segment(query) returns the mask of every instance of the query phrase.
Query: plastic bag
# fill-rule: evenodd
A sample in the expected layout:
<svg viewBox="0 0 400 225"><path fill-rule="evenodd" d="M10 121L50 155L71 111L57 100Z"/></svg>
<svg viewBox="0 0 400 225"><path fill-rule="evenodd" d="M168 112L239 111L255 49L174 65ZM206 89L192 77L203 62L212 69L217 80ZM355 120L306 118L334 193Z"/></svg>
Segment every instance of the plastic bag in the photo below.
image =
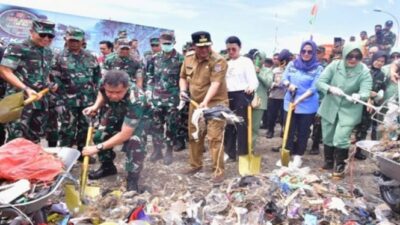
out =
<svg viewBox="0 0 400 225"><path fill-rule="evenodd" d="M27 179L31 181L52 181L63 169L63 164L61 160L43 150L41 146L23 138L18 138L7 143L0 147L0 178L13 181L21 179Z"/></svg>

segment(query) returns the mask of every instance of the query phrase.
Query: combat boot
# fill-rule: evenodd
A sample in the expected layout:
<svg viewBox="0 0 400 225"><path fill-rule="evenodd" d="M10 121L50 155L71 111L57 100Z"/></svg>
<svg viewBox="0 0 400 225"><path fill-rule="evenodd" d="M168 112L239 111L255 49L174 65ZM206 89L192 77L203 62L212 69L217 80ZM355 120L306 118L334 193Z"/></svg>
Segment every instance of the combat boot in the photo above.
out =
<svg viewBox="0 0 400 225"><path fill-rule="evenodd" d="M110 163L105 163L101 164L100 168L98 170L90 172L88 177L93 180L98 179L109 176L117 174L117 169L113 163L112 162Z"/></svg>
<svg viewBox="0 0 400 225"><path fill-rule="evenodd" d="M173 161L173 150L171 146L170 146L168 147L167 148L166 153L164 157L163 163L165 164L163 165L170 165Z"/></svg>
<svg viewBox="0 0 400 225"><path fill-rule="evenodd" d="M348 149L336 148L335 149L335 159L336 163L333 174L333 177L341 178L344 177L344 173L346 168L346 163L345 161L348 157Z"/></svg>
<svg viewBox="0 0 400 225"><path fill-rule="evenodd" d="M151 155L150 156L149 160L152 162L155 162L163 158L163 156L162 152L161 147L157 147L155 146Z"/></svg>
<svg viewBox="0 0 400 225"><path fill-rule="evenodd" d="M361 149L357 147L356 150L356 154L355 152L354 158L355 158L359 160L365 160L367 157L363 154Z"/></svg>
<svg viewBox="0 0 400 225"><path fill-rule="evenodd" d="M329 170L333 169L334 165L334 147L328 146L329 145L324 145L324 162L325 160L323 167L321 168L325 170Z"/></svg>
<svg viewBox="0 0 400 225"><path fill-rule="evenodd" d="M135 192L139 193L139 189L138 184L139 177L136 173L128 172L127 179L127 191L137 191Z"/></svg>

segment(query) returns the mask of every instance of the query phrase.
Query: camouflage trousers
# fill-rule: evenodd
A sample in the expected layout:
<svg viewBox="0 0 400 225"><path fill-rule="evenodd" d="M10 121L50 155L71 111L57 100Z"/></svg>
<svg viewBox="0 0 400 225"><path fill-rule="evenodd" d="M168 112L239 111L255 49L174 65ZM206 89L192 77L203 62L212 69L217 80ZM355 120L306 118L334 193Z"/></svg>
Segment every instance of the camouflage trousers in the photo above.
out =
<svg viewBox="0 0 400 225"><path fill-rule="evenodd" d="M145 144L140 136L133 136L123 144L122 150L126 155L125 164L125 168L127 172L135 173L138 175L143 168L143 163L145 156ZM122 120L118 121L114 120L113 121L107 120L110 124L104 124L102 120L100 127L96 131L94 137L94 143L97 144L106 141L121 130ZM99 161L103 164L113 164L113 160L115 159L116 155L112 148L110 149L104 149L98 153ZM105 127L104 125L109 125Z"/></svg>
<svg viewBox="0 0 400 225"><path fill-rule="evenodd" d="M58 120L58 114L54 107L51 107L50 105L49 110L48 125L46 129L46 138L48 142L49 147L56 147L59 139Z"/></svg>
<svg viewBox="0 0 400 225"><path fill-rule="evenodd" d="M154 141L154 148L162 149L165 143L167 147L172 147L176 140L176 136L178 129L179 118L178 115L178 110L173 106L158 106L153 109L153 118L152 122L153 128L152 127L153 134L152 132L152 137Z"/></svg>
<svg viewBox="0 0 400 225"><path fill-rule="evenodd" d="M178 119L176 137L176 141L179 142L185 143L185 142L188 138L188 129L187 124L188 126L189 108L189 103L186 103L185 107L182 110L178 111L178 115L177 117Z"/></svg>
<svg viewBox="0 0 400 225"><path fill-rule="evenodd" d="M16 138L22 137L26 139L30 140L35 143L40 143L40 138L45 136L45 132L47 127L48 115L49 114L47 109L33 109L31 105L26 105L22 111L21 116L17 121L11 122L7 124L8 137L7 142L8 142Z"/></svg>
<svg viewBox="0 0 400 225"><path fill-rule="evenodd" d="M60 133L60 146L65 146L72 147L75 143L80 151L85 146L86 138L88 127L88 123L85 117L82 113L83 107L71 107L66 109L66 112L61 117L61 125L59 135Z"/></svg>

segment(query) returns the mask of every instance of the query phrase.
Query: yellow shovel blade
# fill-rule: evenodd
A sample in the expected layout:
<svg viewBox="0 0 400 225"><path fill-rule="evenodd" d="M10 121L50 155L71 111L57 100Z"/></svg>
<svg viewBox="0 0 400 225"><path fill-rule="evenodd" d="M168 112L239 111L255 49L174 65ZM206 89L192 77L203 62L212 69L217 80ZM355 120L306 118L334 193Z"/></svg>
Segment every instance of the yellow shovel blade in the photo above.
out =
<svg viewBox="0 0 400 225"><path fill-rule="evenodd" d="M83 212L85 206L82 202L80 198L80 194L78 190L75 189L75 185L70 184L66 184L64 188L65 196L65 201L69 210L73 212ZM88 186L86 186L84 195L90 198L94 198L100 195L100 187Z"/></svg>
<svg viewBox="0 0 400 225"><path fill-rule="evenodd" d="M10 95L7 96L0 101L0 123L5 123L16 120L20 117L24 105L24 101L23 92L19 92L14 94Z"/></svg>
<svg viewBox="0 0 400 225"><path fill-rule="evenodd" d="M290 159L290 151L286 149L285 150L282 146L281 153L281 162L282 166L288 167L288 166Z"/></svg>
<svg viewBox="0 0 400 225"><path fill-rule="evenodd" d="M239 156L239 173L241 176L256 175L260 173L261 167L261 156L256 156L252 154L250 155Z"/></svg>

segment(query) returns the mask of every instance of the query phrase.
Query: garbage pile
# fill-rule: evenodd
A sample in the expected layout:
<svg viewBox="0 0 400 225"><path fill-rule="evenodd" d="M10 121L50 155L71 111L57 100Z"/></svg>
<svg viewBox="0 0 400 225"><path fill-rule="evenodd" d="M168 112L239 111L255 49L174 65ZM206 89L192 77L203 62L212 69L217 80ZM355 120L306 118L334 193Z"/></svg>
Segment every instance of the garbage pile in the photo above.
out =
<svg viewBox="0 0 400 225"><path fill-rule="evenodd" d="M222 185L216 186L210 185L206 188L196 188L192 186L182 187L176 185L176 191L164 196L155 194L130 192L126 192L119 196L111 193L106 194L94 201L81 218L92 219L86 224L94 224L94 221L111 221L116 224L140 224L189 224L193 225L208 224L214 225L225 224L246 224L250 225L291 224L321 225L392 224L391 220L396 221L389 207L382 203L373 202L365 196L362 190L357 188L351 191L341 185L332 183L328 177L320 177L310 173L309 168L295 169L281 168L275 170L268 174L242 177L226 180Z"/></svg>
<svg viewBox="0 0 400 225"><path fill-rule="evenodd" d="M393 141L389 140L391 141L381 141L372 147L370 148L370 152L371 152L382 157L390 159L396 162L400 163L400 141Z"/></svg>

